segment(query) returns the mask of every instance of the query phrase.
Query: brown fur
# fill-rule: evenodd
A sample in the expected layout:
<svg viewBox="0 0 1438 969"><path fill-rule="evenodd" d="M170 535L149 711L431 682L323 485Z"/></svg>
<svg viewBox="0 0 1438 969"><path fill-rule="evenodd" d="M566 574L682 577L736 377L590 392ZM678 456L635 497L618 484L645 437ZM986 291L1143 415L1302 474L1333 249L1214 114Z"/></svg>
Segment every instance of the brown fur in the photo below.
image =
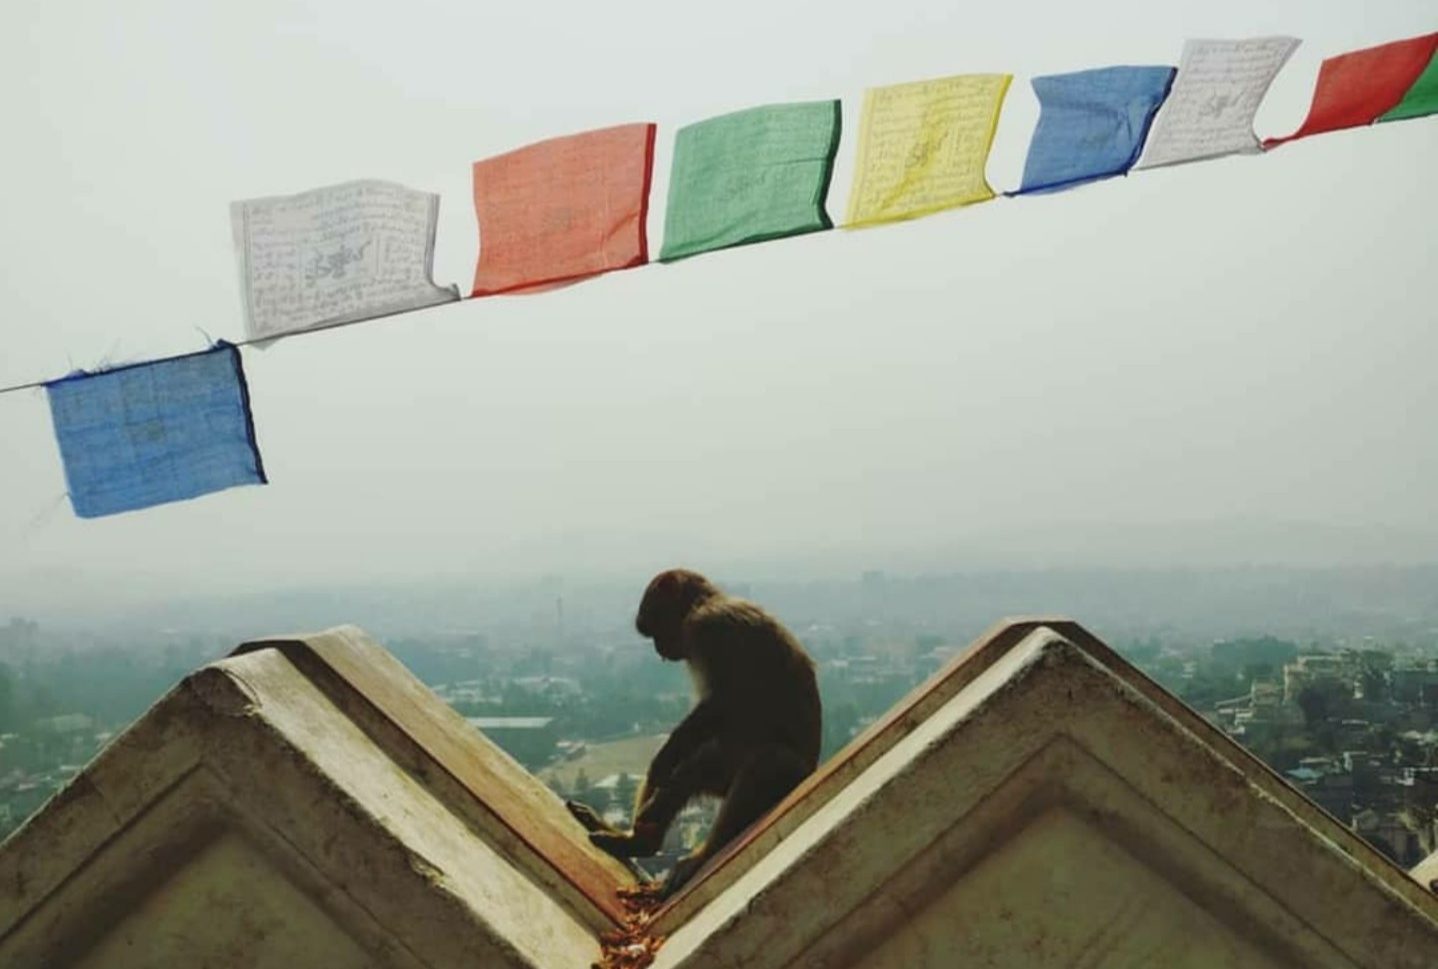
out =
<svg viewBox="0 0 1438 969"><path fill-rule="evenodd" d="M647 586L636 617L636 630L653 641L655 649L666 660L687 662L696 684L697 704L654 757L637 797L634 826L628 833L609 828L590 807L571 802L570 811L589 829L592 842L622 859L657 853L673 819L692 797L707 793L724 799L707 841L679 863L664 886L665 896L673 893L716 852L776 804L817 766L821 736L821 707L813 664L801 645L783 625L755 604L725 595L700 574L676 568L659 574Z"/></svg>

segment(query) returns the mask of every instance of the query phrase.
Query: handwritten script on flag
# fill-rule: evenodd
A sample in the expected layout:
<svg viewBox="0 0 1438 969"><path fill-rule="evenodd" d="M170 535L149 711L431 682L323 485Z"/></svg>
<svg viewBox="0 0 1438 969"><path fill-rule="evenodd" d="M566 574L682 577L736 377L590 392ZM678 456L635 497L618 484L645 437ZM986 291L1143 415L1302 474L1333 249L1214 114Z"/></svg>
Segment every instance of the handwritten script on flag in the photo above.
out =
<svg viewBox="0 0 1438 969"><path fill-rule="evenodd" d="M1144 67L1120 66L1033 78L1031 82L1042 109L1029 149L1019 194L1055 190L1127 172L1137 160L1153 117L1169 91L1176 69L1162 66Z"/></svg>
<svg viewBox="0 0 1438 969"><path fill-rule="evenodd" d="M256 442L247 389L238 348L222 342L208 351L91 373L76 373L45 385L72 505L78 517L97 517L190 498L239 485L264 484L267 480Z"/></svg>
<svg viewBox="0 0 1438 969"><path fill-rule="evenodd" d="M1177 75L1169 96L1158 115L1138 169L1142 169L1213 158L1236 153L1255 153L1262 149L1253 131L1253 121L1259 106L1272 81L1300 43L1296 38L1278 36L1239 40L1189 40L1184 46Z"/></svg>
<svg viewBox="0 0 1438 969"><path fill-rule="evenodd" d="M472 295L481 296L646 264L648 260L646 223L655 131L655 125L642 122L551 139L473 164L474 202L480 230L480 251Z"/></svg>
<svg viewBox="0 0 1438 969"><path fill-rule="evenodd" d="M830 100L762 106L704 120L682 128L676 133L660 261L671 261L718 249L833 228L824 206L840 134L840 102Z"/></svg>
<svg viewBox="0 0 1438 969"><path fill-rule="evenodd" d="M383 181L362 180L317 189L294 195L252 199L231 203L231 220L239 262L248 336L255 340L373 318L458 300L457 287L436 287L431 278L439 196Z"/></svg>
<svg viewBox="0 0 1438 969"><path fill-rule="evenodd" d="M911 218L995 197L985 177L985 167L1003 99L1011 81L1011 74L971 74L868 89L862 110L855 178L850 199L846 225L855 227Z"/></svg>
<svg viewBox="0 0 1438 969"><path fill-rule="evenodd" d="M1264 140L1264 148L1271 148L1298 138L1372 123L1385 113L1395 109L1430 64L1438 47L1438 32L1356 51L1325 59L1321 64L1309 113L1299 129L1289 136Z"/></svg>

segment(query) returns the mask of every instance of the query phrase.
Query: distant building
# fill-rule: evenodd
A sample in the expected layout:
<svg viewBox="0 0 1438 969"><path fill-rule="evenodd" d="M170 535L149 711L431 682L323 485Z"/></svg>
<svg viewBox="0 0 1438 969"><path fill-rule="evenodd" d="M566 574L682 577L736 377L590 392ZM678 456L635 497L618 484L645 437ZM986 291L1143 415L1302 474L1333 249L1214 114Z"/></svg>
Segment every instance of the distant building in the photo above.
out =
<svg viewBox="0 0 1438 969"><path fill-rule="evenodd" d="M78 712L35 720L33 726L36 731L60 734L71 734L91 730L95 724L92 717Z"/></svg>
<svg viewBox="0 0 1438 969"><path fill-rule="evenodd" d="M450 704L474 704L497 703L501 701L501 697L486 691L484 680L472 679L439 685L433 688L435 693Z"/></svg>
<svg viewBox="0 0 1438 969"><path fill-rule="evenodd" d="M551 760L558 752L558 734L552 717L468 717L466 722L482 732L522 764L531 769L536 769Z"/></svg>
<svg viewBox="0 0 1438 969"><path fill-rule="evenodd" d="M1344 680L1345 664L1342 656L1333 654L1315 654L1299 656L1296 661L1283 667L1284 703L1296 704L1300 693L1305 689L1321 682L1338 683Z"/></svg>
<svg viewBox="0 0 1438 969"><path fill-rule="evenodd" d="M1298 708L1283 704L1283 691L1277 683L1255 679L1251 684L1249 695L1220 701L1215 704L1214 719L1226 731L1246 744L1255 745L1268 742L1302 723L1302 715Z"/></svg>
<svg viewBox="0 0 1438 969"><path fill-rule="evenodd" d="M1390 691L1393 698L1402 702L1438 706L1438 670L1429 666L1412 666L1392 669L1389 674Z"/></svg>
<svg viewBox="0 0 1438 969"><path fill-rule="evenodd" d="M584 688L576 678L561 676L535 675L515 678L513 684L536 693L561 699L582 696Z"/></svg>
<svg viewBox="0 0 1438 969"><path fill-rule="evenodd" d="M487 732L492 731L519 730L523 731L540 730L549 728L553 722L554 718L537 716L528 717L524 716L495 716L493 717L469 717L465 719L470 725Z"/></svg>
<svg viewBox="0 0 1438 969"><path fill-rule="evenodd" d="M1424 858L1425 854L1419 842L1417 834L1395 817L1368 808L1353 817L1352 829L1370 843L1376 846L1396 862L1405 867L1412 866Z"/></svg>

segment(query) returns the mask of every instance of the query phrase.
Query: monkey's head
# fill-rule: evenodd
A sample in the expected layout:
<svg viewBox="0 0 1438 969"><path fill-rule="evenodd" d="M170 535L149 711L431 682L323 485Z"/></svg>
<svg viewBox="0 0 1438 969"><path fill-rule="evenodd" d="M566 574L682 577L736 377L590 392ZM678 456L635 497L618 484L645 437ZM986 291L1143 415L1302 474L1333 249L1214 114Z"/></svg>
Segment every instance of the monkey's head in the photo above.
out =
<svg viewBox="0 0 1438 969"><path fill-rule="evenodd" d="M639 635L652 639L656 650L663 659L674 661L686 659L682 634L684 620L697 605L719 594L718 589L703 576L693 571L682 569L671 569L657 575L648 585L641 600L635 624Z"/></svg>

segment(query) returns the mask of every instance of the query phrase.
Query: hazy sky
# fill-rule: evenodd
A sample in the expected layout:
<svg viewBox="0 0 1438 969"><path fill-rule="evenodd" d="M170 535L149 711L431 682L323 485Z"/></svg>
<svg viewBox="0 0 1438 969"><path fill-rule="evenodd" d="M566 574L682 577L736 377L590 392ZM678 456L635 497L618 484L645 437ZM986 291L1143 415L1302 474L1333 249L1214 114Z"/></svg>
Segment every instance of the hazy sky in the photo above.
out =
<svg viewBox="0 0 1438 969"><path fill-rule="evenodd" d="M43 391L0 396L0 615L96 598L358 580L633 570L636 578L674 561L718 569L809 568L829 572L1024 563L1438 559L1432 523L1438 481L1434 229L1438 200L1438 118L1315 137L1272 153L1153 171L1055 196L1004 200L884 228L824 233L624 272L546 294L476 300L244 351L260 442L273 483L105 519L81 521L70 512ZM964 72L1014 73L988 172L995 189L1016 188L1037 111L1030 76L1115 64L1176 64L1184 37L1293 34L1305 40L1258 114L1259 135L1287 134L1302 120L1322 57L1438 28L1431 0L1374 3L1132 2L961 4L954 1L486 4L480 3L15 3L0 41L0 113L6 122L5 217L0 225L0 384L201 349L210 338L244 336L226 204L356 178L379 177L442 193L435 279L469 288L476 248L468 163L542 138L636 120L659 123L650 235L658 251L673 131L686 122L770 101L843 97L845 134L828 209L838 217L847 201L859 101L865 87Z"/></svg>

